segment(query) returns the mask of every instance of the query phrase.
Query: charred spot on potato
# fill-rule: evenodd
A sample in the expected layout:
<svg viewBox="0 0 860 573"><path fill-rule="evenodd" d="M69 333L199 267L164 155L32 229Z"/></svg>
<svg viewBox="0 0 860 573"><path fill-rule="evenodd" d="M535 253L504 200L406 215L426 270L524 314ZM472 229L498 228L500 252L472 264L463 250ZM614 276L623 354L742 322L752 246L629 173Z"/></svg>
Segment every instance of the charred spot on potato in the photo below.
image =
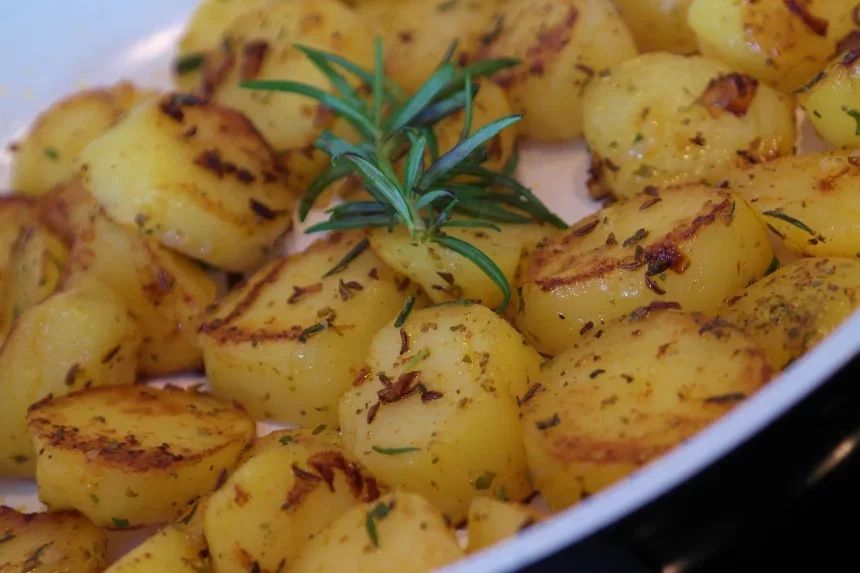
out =
<svg viewBox="0 0 860 573"><path fill-rule="evenodd" d="M206 59L204 66L199 88L200 93L207 98L211 97L215 91L226 79L236 62L236 58L234 54L227 43L224 49L216 52L212 52Z"/></svg>
<svg viewBox="0 0 860 573"><path fill-rule="evenodd" d="M239 68L239 76L242 81L252 80L256 78L262 65L264 59L269 49L269 44L264 40L252 40L243 46L242 61Z"/></svg>
<svg viewBox="0 0 860 573"><path fill-rule="evenodd" d="M720 117L724 112L728 112L738 117L744 117L753 101L756 95L758 87L758 80L744 74L734 72L725 75L721 74L716 78L710 81L700 98L701 103L705 106L710 116L715 119Z"/></svg>
<svg viewBox="0 0 860 573"><path fill-rule="evenodd" d="M807 28L808 28L815 34L822 37L826 37L829 23L826 19L820 18L809 12L807 8L807 0L783 0L784 4L789 11L799 17Z"/></svg>

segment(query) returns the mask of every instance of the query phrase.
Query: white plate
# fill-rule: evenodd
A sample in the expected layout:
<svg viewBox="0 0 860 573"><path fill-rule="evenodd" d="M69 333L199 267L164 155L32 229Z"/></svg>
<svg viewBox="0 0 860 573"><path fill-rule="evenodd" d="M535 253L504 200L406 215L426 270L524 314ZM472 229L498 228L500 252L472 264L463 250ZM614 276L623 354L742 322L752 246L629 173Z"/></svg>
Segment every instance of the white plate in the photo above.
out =
<svg viewBox="0 0 860 573"><path fill-rule="evenodd" d="M146 86L167 87L172 49L196 0L0 0L0 190L7 186L11 158L5 144L20 137L33 117L57 98L82 87L112 83L124 77ZM744 441L812 391L860 351L860 313L814 350L795 363L788 371L715 424L661 458L612 487L495 548L470 557L446 569L452 573L510 571L566 547L637 509L685 480ZM589 159L581 143L560 147L532 146L523 151L520 177L566 220L573 221L598 207L588 197L584 186ZM0 502L14 507L39 508L33 481L0 478ZM120 554L142 534L138 531L111 535L111 555ZM820 146L808 130L804 134L806 150Z"/></svg>

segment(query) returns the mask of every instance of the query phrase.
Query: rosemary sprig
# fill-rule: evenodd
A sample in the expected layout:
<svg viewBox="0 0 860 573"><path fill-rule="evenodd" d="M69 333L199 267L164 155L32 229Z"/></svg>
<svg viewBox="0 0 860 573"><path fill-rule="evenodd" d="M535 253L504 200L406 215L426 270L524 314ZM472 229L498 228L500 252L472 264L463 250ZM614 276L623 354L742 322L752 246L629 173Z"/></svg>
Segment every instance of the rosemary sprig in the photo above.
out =
<svg viewBox="0 0 860 573"><path fill-rule="evenodd" d="M471 244L446 233L446 228L477 227L501 231L494 223L525 223L544 221L564 229L566 224L547 209L531 191L512 177L516 158L499 173L485 167L488 143L502 131L521 119L520 115L509 115L473 130L473 101L479 87L474 80L520 64L513 58L490 59L460 68L450 61L455 49L450 49L436 70L414 94L408 95L384 74L382 42L376 39L374 70L366 70L343 57L302 46L296 46L330 82L333 93L299 82L262 80L242 82L245 88L300 94L315 100L350 123L363 140L353 144L324 130L314 144L332 157L331 164L311 183L299 205L299 218L304 221L326 187L347 176L358 175L373 200L346 202L327 210L328 220L308 228L306 232L405 226L415 244L431 242L455 252L472 262L498 286L504 298L497 311L501 312L511 299L511 288L503 272L485 253ZM433 128L439 121L463 110L465 119L458 145L440 155Z"/></svg>

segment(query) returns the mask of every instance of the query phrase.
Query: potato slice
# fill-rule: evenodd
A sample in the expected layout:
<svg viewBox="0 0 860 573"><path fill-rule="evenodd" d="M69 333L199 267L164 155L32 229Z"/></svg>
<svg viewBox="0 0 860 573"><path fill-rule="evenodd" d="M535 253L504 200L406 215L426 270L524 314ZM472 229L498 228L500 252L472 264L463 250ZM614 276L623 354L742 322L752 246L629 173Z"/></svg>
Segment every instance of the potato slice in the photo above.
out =
<svg viewBox="0 0 860 573"><path fill-rule="evenodd" d="M332 233L303 252L279 260L262 269L222 301L201 330L200 341L206 368L214 393L239 400L256 416L308 427L320 424L337 425L337 402L358 374L371 343L371 337L385 324L393 321L414 289L409 282L391 271L368 249L364 248L359 255L347 263L343 271L323 276L351 256L353 249L365 247L360 233Z"/></svg>
<svg viewBox="0 0 860 573"><path fill-rule="evenodd" d="M217 286L199 265L164 247L153 238L139 233L134 229L120 226L101 213L91 217L92 222L82 231L72 250L69 262L65 284L71 286L96 279L112 289L123 301L136 318L142 335L138 365L139 372L144 375L157 376L200 368L202 364L202 353L197 344L197 329L201 324L205 308L215 300Z"/></svg>
<svg viewBox="0 0 860 573"><path fill-rule="evenodd" d="M653 52L625 62L612 69L610 74L593 81L585 91L583 102L585 113L584 132L592 153L592 178L589 182L590 191L595 198L610 194L623 199L642 192L644 187L705 181L715 183L722 180L727 169L734 166L741 167L792 153L796 141L795 108L793 99L748 76L744 76L720 61L698 56L689 57Z"/></svg>
<svg viewBox="0 0 860 573"><path fill-rule="evenodd" d="M112 86L78 92L55 103L37 118L25 139L17 145L16 157L13 165L12 188L17 192L28 195L42 195L58 184L72 177L74 172L74 160L87 144L111 127L125 113L135 105L153 94L137 89L131 82L123 81Z"/></svg>
<svg viewBox="0 0 860 573"><path fill-rule="evenodd" d="M474 553L506 540L525 530L548 517L545 513L529 506L514 503L510 503L486 497L478 497L473 499L469 507L467 528L468 532L468 553Z"/></svg>
<svg viewBox="0 0 860 573"><path fill-rule="evenodd" d="M25 514L5 506L0 506L0 572L23 571L33 573L98 573L104 570L107 540L104 530L93 525L87 518L76 512L70 511Z"/></svg>
<svg viewBox="0 0 860 573"><path fill-rule="evenodd" d="M134 383L140 336L136 325L121 300L105 287L94 283L81 288L72 289L54 295L41 304L26 312L16 321L0 352L0 430L0 474L27 477L32 477L35 470L35 456L27 434L25 416L30 405L50 395L56 396L91 386Z"/></svg>
<svg viewBox="0 0 860 573"><path fill-rule="evenodd" d="M254 270L274 252L275 244L291 227L294 198L281 179L280 169L270 147L249 120L234 110L189 95L167 94L138 106L112 129L96 139L81 152L78 163L83 182L111 218L123 224L137 226L142 232L157 237L164 245L192 257L231 271Z"/></svg>
<svg viewBox="0 0 860 573"><path fill-rule="evenodd" d="M746 170L728 173L728 181L731 189L746 200L770 230L794 252L813 256L860 257L860 199L856 191L860 181L860 151L834 150L827 152L780 159L772 163L758 165Z"/></svg>
<svg viewBox="0 0 860 573"><path fill-rule="evenodd" d="M79 179L74 178L56 186L40 198L36 204L35 209L40 222L61 239L70 248L78 236L100 210L99 205Z"/></svg>
<svg viewBox="0 0 860 573"><path fill-rule="evenodd" d="M545 366L522 406L522 423L531 477L551 508L562 509L608 486L667 451L716 420L743 399L752 394L770 379L772 370L764 352L753 345L742 332L722 321L668 309L666 303L653 303L602 329L585 334L580 342Z"/></svg>
<svg viewBox="0 0 860 573"><path fill-rule="evenodd" d="M477 496L492 496L504 491L510 499L521 500L533 493L527 475L521 436L517 423L517 396L523 396L538 373L540 358L511 326L484 306L449 305L413 311L402 327L386 326L375 337L363 375L356 379L357 386L343 396L340 407L340 424L345 446L383 483L423 495L456 523L464 519L471 500Z"/></svg>
<svg viewBox="0 0 860 573"><path fill-rule="evenodd" d="M860 46L843 52L831 61L826 68L806 84L798 93L798 101L820 137L835 146L860 147L860 136L857 132L860 109Z"/></svg>
<svg viewBox="0 0 860 573"><path fill-rule="evenodd" d="M74 508L88 516L95 524L116 529L159 523L176 516L185 504L224 480L228 471L234 467L241 451L255 434L255 422L239 407L209 395L174 388L160 389L135 386L111 386L94 388L57 398L48 398L34 405L27 415L28 429L34 450L39 452L36 472L40 499L52 509Z"/></svg>
<svg viewBox="0 0 860 573"><path fill-rule="evenodd" d="M526 139L546 141L570 140L582 135L583 121L582 97L585 86L602 70L634 57L637 52L634 40L613 3L607 0L561 0L536 2L532 0L511 0L503 4L498 29L486 38L487 46L480 52L479 57L514 57L522 59L524 63L515 69L497 74L494 79L505 89L513 109L524 114L524 119L517 125Z"/></svg>
<svg viewBox="0 0 860 573"><path fill-rule="evenodd" d="M836 50L836 42L856 26L852 21L852 3L844 0L803 0L790 2L783 0L758 0L754 2L740 2L736 0L693 0L688 11L688 21L698 38L701 52L721 59L743 71L770 84L787 93L799 88L816 74Z"/></svg>
<svg viewBox="0 0 860 573"><path fill-rule="evenodd" d="M738 326L767 353L773 365L781 369L789 364L819 343L860 307L860 261L849 259L806 258L797 261L760 280L727 301L720 312L720 317Z"/></svg>
<svg viewBox="0 0 860 573"><path fill-rule="evenodd" d="M773 250L765 228L744 201L725 191L690 185L656 191L616 203L577 223L568 231L551 239L533 255L522 290L516 321L518 327L539 351L553 355L566 350L586 332L600 330L603 324L653 301L673 301L681 304L684 310L714 313L723 301L763 275L774 260Z"/></svg>
<svg viewBox="0 0 860 573"><path fill-rule="evenodd" d="M215 570L221 573L245 573L250 570L277 571L287 563L292 564L301 547L321 530L354 506L375 500L379 495L375 480L345 455L336 432L304 431L277 432L243 464L211 498L205 512L204 530Z"/></svg>
<svg viewBox="0 0 860 573"><path fill-rule="evenodd" d="M310 573L322 571L337 571L341 573L406 573L431 571L462 558L463 554L454 535L437 509L417 495L402 492L384 497L375 502L361 505L350 510L306 543L299 556L290 566L291 573Z"/></svg>
<svg viewBox="0 0 860 573"><path fill-rule="evenodd" d="M696 53L698 49L696 37L687 21L687 14L691 0L614 0L622 18L633 36L640 52L667 52L685 55Z"/></svg>

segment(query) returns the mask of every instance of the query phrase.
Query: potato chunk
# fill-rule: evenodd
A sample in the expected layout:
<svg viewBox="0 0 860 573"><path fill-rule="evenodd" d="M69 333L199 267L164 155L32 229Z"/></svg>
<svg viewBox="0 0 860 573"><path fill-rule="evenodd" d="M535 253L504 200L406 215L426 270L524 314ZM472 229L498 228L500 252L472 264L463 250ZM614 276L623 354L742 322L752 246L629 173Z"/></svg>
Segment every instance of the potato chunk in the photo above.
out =
<svg viewBox="0 0 860 573"><path fill-rule="evenodd" d="M200 340L206 368L214 393L239 400L256 416L308 427L320 424L337 425L337 401L357 375L371 343L371 338L383 324L394 321L412 290L407 281L391 271L366 247L359 233L332 233L303 252L279 260L262 269L222 301L201 329ZM328 273L351 256L356 248L362 251L339 272Z"/></svg>
<svg viewBox="0 0 860 573"><path fill-rule="evenodd" d="M585 334L582 340L546 365L522 408L522 423L531 476L551 508L562 509L609 485L657 457L711 423L766 383L773 374L765 353L753 345L742 332L724 322L668 309L665 304L653 303L606 327L599 338L595 331Z"/></svg>
<svg viewBox="0 0 860 573"><path fill-rule="evenodd" d="M255 434L255 422L239 407L211 396L175 388L159 389L136 386L112 386L95 388L56 398L49 398L34 405L27 415L28 429L34 450L38 452L36 473L40 499L52 509L74 508L88 516L95 524L116 529L159 523L176 516L191 499L212 489L235 465L241 451Z"/></svg>
<svg viewBox="0 0 860 573"><path fill-rule="evenodd" d="M211 498L205 512L204 529L214 567L220 573L245 573L250 570L276 571L293 562L301 547L322 529L353 507L363 502L374 501L379 495L375 480L344 453L336 432L302 431L277 432L244 463Z"/></svg>
<svg viewBox="0 0 860 573"><path fill-rule="evenodd" d="M54 295L41 304L26 312L16 321L0 352L0 436L0 474L27 477L32 477L35 470L35 457L27 434L25 416L30 405L50 395L56 396L91 386L134 383L140 337L137 327L121 300L103 285L91 284L84 287L68 290Z"/></svg>
<svg viewBox="0 0 860 573"><path fill-rule="evenodd" d="M667 52L685 55L693 54L698 51L696 37L687 21L687 14L691 0L614 0L622 18L633 36L640 52Z"/></svg>
<svg viewBox="0 0 860 573"><path fill-rule="evenodd" d="M485 57L517 57L524 61L518 68L495 75L495 80L505 89L514 110L525 115L518 126L525 139L555 141L574 139L582 134L583 118L582 96L584 87L593 80L598 72L635 56L637 52L633 38L611 0L511 0L503 4L498 22L499 30L486 38L487 45L478 56Z"/></svg>
<svg viewBox="0 0 860 573"><path fill-rule="evenodd" d="M599 332L605 323L653 301L673 301L681 304L684 310L714 313L723 301L765 274L774 259L772 247L765 228L744 201L725 191L691 185L650 192L609 206L577 223L568 231L549 240L534 253L523 284L516 322L519 328L540 352L557 354L569 348L581 335L593 330Z"/></svg>
<svg viewBox="0 0 860 573"><path fill-rule="evenodd" d="M860 151L833 150L827 152L780 159L772 163L758 165L743 171L729 172L728 179L731 189L746 200L770 230L794 252L814 256L855 257L860 254L860 197L856 191L860 182Z"/></svg>
<svg viewBox="0 0 860 573"><path fill-rule="evenodd" d="M612 69L610 74L595 80L585 91L583 102L585 113L584 132L592 153L592 178L589 182L590 192L596 197L612 194L620 198L639 194L647 186L706 181L717 183L728 168L772 159L779 156L792 154L796 139L793 99L736 71L717 60L695 56L691 57L653 52L625 62Z"/></svg>
<svg viewBox="0 0 860 573"><path fill-rule="evenodd" d="M155 236L166 246L225 270L244 271L255 269L272 253L278 239L291 228L294 197L281 179L280 169L268 144L250 122L238 112L193 96L167 94L138 106L113 128L93 141L79 156L79 167L83 182L112 219L124 224L137 226L142 232Z"/></svg>
<svg viewBox="0 0 860 573"><path fill-rule="evenodd" d="M727 301L720 313L720 317L738 326L768 354L773 365L781 369L815 346L860 307L860 261L849 259L807 258L798 260L755 283Z"/></svg>
<svg viewBox="0 0 860 573"><path fill-rule="evenodd" d="M401 328L386 326L375 337L363 375L356 379L357 386L343 396L340 407L340 423L345 446L384 484L422 494L456 523L465 518L469 502L476 496L493 496L502 491L513 500L522 500L531 493L517 420L517 396L523 396L538 373L540 358L511 326L483 305L448 306L413 311Z"/></svg>
<svg viewBox="0 0 860 573"><path fill-rule="evenodd" d="M289 571L297 573L312 573L322 571L337 571L341 573L407 573L431 571L462 558L463 554L454 535L437 509L417 495L403 492L382 497L376 502L361 505L350 510L306 543L299 556L291 565Z"/></svg>
<svg viewBox="0 0 860 573"><path fill-rule="evenodd" d="M820 137L835 146L860 147L860 135L858 129L860 118L860 46L843 52L833 59L825 69L806 84L798 93L798 101Z"/></svg>
<svg viewBox="0 0 860 573"><path fill-rule="evenodd" d="M25 571L31 573L98 573L104 570L107 540L104 530L95 526L81 514L71 511L25 514L5 506L0 506L0 571L9 572Z"/></svg>
<svg viewBox="0 0 860 573"><path fill-rule="evenodd" d="M484 497L475 497L469 507L467 527L468 531L468 550L470 554L480 551L514 536L546 518L547 514L532 507L515 503L508 503L495 499Z"/></svg>
<svg viewBox="0 0 860 573"><path fill-rule="evenodd" d="M202 353L197 344L197 329L202 321L204 310L216 297L216 285L199 265L164 247L153 238L139 233L134 229L121 226L108 219L103 213L92 216L92 222L81 233L72 250L67 272L66 285L72 286L95 279L110 287L123 301L136 318L142 335L138 365L139 372L144 375L157 376L198 368L202 365Z"/></svg>
<svg viewBox="0 0 860 573"><path fill-rule="evenodd" d="M137 89L131 83L124 81L109 87L78 92L55 103L38 117L24 140L19 143L13 169L12 189L27 195L42 195L58 184L72 177L74 172L74 159L90 142L111 127L124 113L151 94Z"/></svg>
<svg viewBox="0 0 860 573"><path fill-rule="evenodd" d="M800 87L817 73L836 50L837 41L846 35L855 26L852 20L853 3L843 0L762 0L740 2L736 0L693 0L688 10L688 21L698 38L701 52L721 59L743 71L788 93Z"/></svg>

